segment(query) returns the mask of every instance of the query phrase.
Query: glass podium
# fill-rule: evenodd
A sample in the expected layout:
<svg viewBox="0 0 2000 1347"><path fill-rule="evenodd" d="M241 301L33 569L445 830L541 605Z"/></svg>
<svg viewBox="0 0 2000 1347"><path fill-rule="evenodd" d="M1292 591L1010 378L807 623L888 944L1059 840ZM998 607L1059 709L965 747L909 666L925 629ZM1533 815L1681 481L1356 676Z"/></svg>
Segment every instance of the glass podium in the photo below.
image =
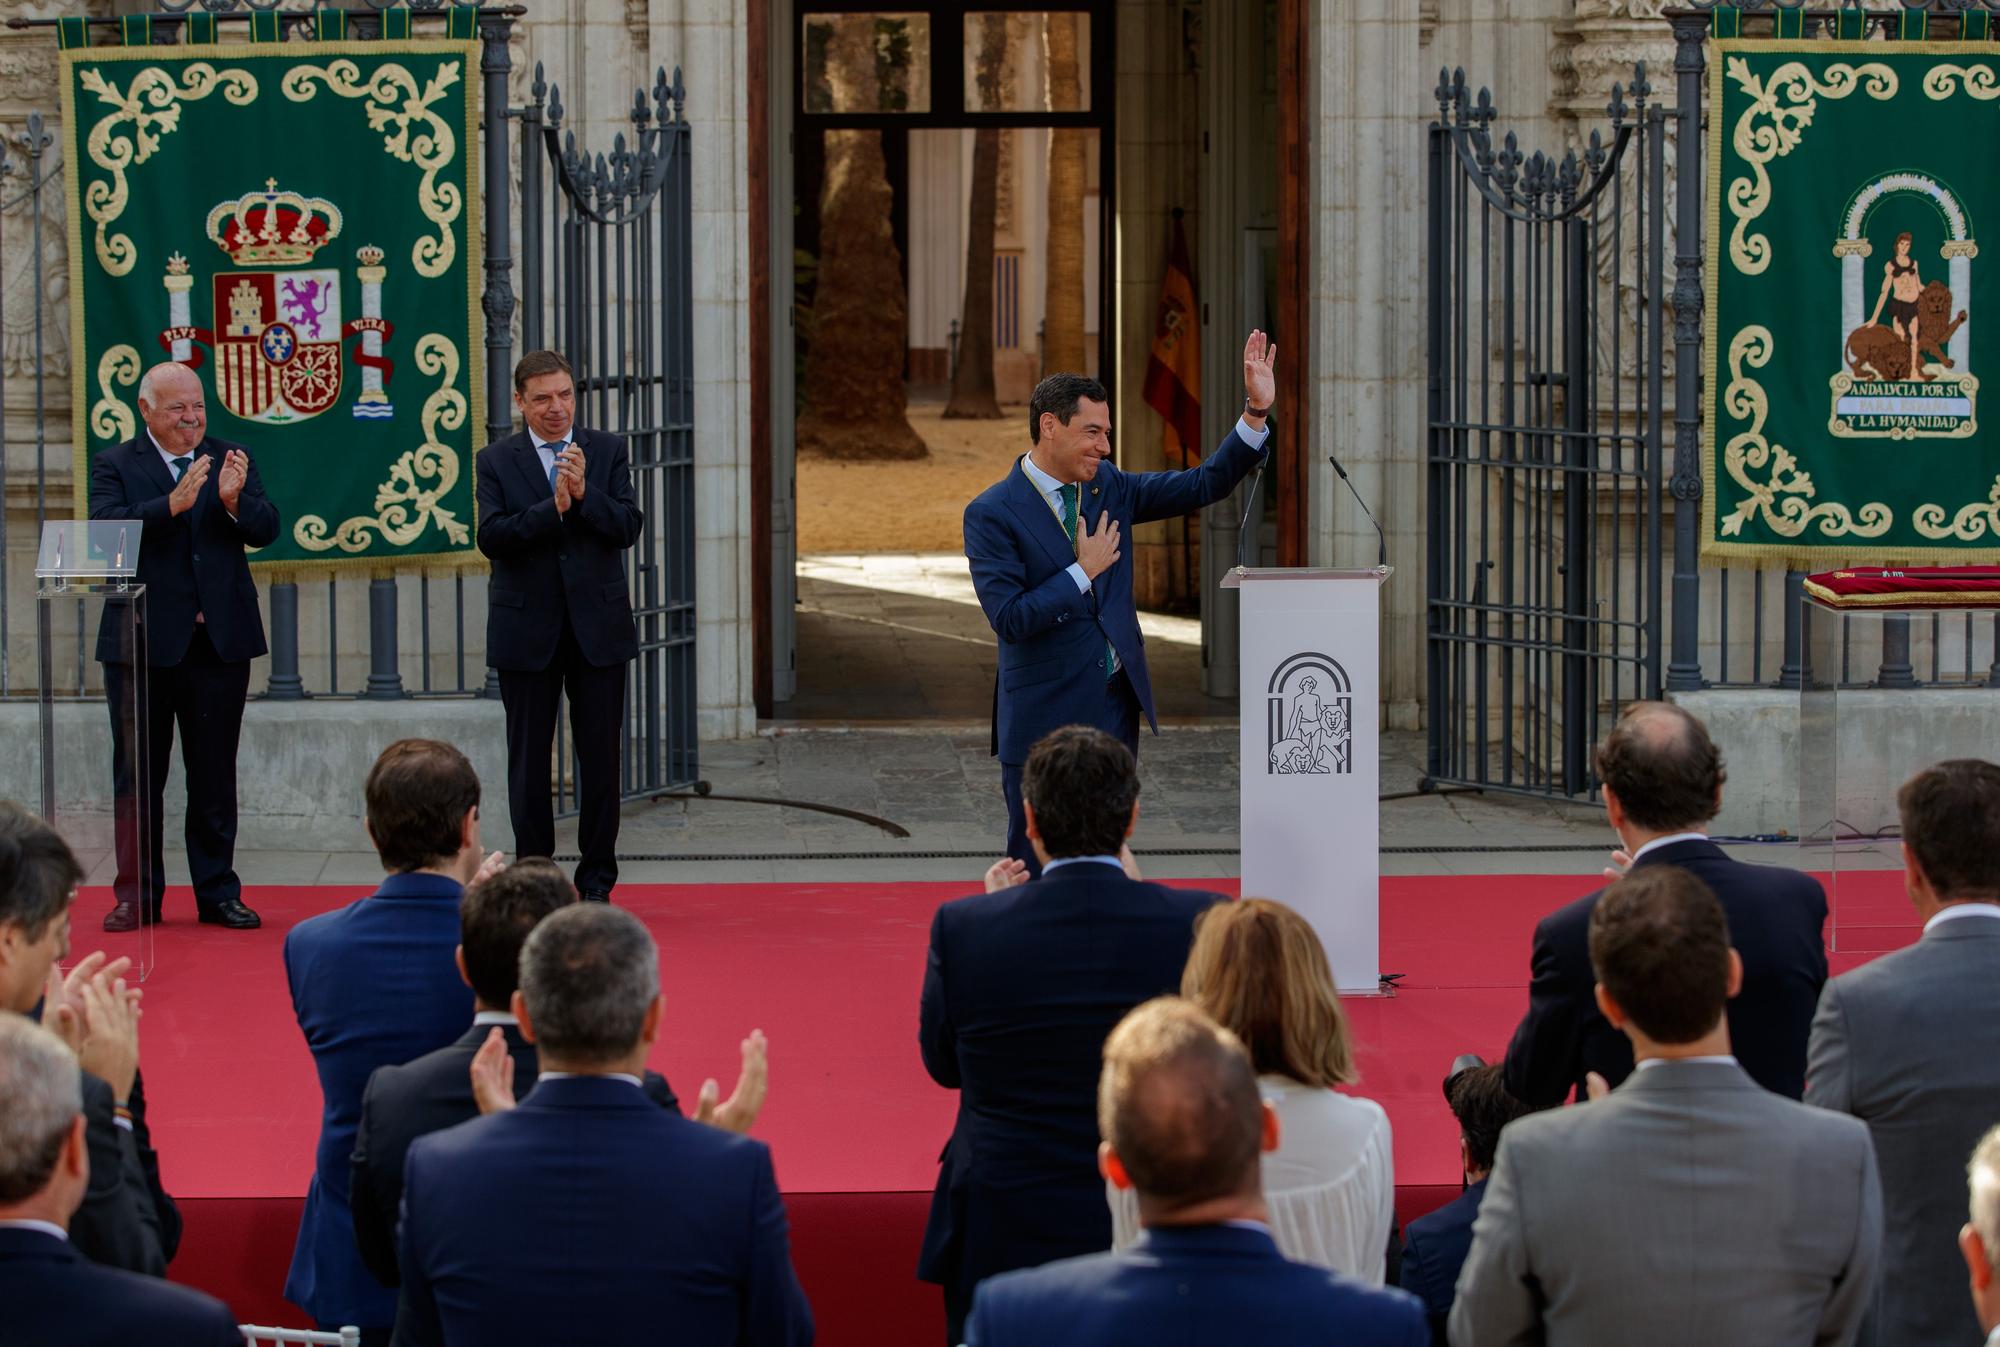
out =
<svg viewBox="0 0 2000 1347"><path fill-rule="evenodd" d="M160 823L152 808L147 720L145 587L135 581L143 525L140 520L68 521L45 523L35 570L39 701L39 813L67 840L85 871L84 886L71 915L73 956L103 950L110 959L131 958L128 981L143 981L154 969L155 908L165 883L157 861Z"/></svg>
<svg viewBox="0 0 2000 1347"><path fill-rule="evenodd" d="M1808 595L1801 604L1801 670L1798 741L1801 861L1804 869L1828 874L1829 948L1840 953L1880 953L1900 944L1915 919L1903 888L1898 789L1917 770L1947 758L2000 758L2000 663L1986 667L1992 610L1906 606L1834 607Z"/></svg>

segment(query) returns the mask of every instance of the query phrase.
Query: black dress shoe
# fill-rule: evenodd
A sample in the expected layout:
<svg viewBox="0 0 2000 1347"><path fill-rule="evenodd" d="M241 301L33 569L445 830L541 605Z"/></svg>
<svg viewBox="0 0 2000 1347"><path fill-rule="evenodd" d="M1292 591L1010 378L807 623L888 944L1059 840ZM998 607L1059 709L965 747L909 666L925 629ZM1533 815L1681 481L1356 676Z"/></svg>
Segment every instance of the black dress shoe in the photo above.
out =
<svg viewBox="0 0 2000 1347"><path fill-rule="evenodd" d="M118 902L103 918L102 927L105 932L119 933L135 931L139 923L139 910L137 904L130 902Z"/></svg>
<svg viewBox="0 0 2000 1347"><path fill-rule="evenodd" d="M261 920L257 913L238 899L232 899L201 907L199 914L199 923L221 925L230 929L254 929L261 926Z"/></svg>
<svg viewBox="0 0 2000 1347"><path fill-rule="evenodd" d="M591 902L610 903L610 894L608 890L590 890L581 893L581 900L585 902Z"/></svg>

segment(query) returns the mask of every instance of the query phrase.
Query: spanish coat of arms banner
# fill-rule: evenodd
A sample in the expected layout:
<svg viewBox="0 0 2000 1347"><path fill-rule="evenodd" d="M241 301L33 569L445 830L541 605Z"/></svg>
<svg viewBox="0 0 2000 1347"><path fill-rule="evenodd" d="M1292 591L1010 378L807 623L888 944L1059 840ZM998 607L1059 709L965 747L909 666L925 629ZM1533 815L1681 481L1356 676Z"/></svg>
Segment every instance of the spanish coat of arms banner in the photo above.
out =
<svg viewBox="0 0 2000 1347"><path fill-rule="evenodd" d="M477 43L407 40L81 49L62 52L64 145L68 165L76 464L78 510L86 505L89 457L142 433L136 387L145 367L168 358L188 364L203 382L211 436L246 444L285 525L279 539L252 559L285 573L352 565L378 570L475 565L472 455L485 418L476 292L471 277L479 246Z"/></svg>
<svg viewBox="0 0 2000 1347"><path fill-rule="evenodd" d="M1986 148L2000 143L2000 48L1985 43L1717 40L1710 50L1703 554L1714 560L1861 563L1974 561L1989 558L2000 539L2000 407L1992 408L1995 430L1982 429L1982 384L2000 365L2000 311L1984 304L2000 271L2000 182ZM1993 230L1994 253L1981 257L1980 230Z"/></svg>

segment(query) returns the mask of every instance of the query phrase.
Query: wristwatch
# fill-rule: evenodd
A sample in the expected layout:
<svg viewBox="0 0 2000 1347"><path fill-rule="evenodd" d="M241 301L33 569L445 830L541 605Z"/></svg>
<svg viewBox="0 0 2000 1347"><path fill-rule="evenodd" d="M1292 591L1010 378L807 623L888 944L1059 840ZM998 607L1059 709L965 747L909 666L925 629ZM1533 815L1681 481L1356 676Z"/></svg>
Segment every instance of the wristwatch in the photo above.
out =
<svg viewBox="0 0 2000 1347"><path fill-rule="evenodd" d="M1244 404L1244 415L1261 419L1268 418L1275 404L1260 408L1253 406L1250 399L1246 396Z"/></svg>

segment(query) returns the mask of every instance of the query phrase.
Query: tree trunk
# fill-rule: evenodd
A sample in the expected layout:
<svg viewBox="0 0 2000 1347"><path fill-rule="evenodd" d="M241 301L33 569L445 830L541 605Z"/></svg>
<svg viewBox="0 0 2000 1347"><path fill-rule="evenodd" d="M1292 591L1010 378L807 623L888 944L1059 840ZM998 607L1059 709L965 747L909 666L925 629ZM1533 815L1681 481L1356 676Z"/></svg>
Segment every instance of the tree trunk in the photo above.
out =
<svg viewBox="0 0 2000 1347"><path fill-rule="evenodd" d="M1086 368L1084 323L1085 295L1083 204L1087 183L1087 156L1090 132L1079 128L1057 128L1050 131L1047 177L1047 224L1042 375L1060 371L1083 373ZM1044 21L1048 106L1053 111L1080 111L1082 102L1078 52L1078 16L1073 13L1048 13Z"/></svg>
<svg viewBox="0 0 2000 1347"><path fill-rule="evenodd" d="M949 419L999 419L1005 415L997 402L993 334L993 280L1001 132L993 127L975 131L972 176L969 196L967 248L959 340L950 397L942 415ZM1006 43L1006 15L989 13L971 17L980 26L980 41L974 70L983 108L1000 107L1000 83Z"/></svg>
<svg viewBox="0 0 2000 1347"><path fill-rule="evenodd" d="M845 459L916 459L928 456L928 447L906 419L907 393L903 378L907 340L907 300L892 228L893 192L888 182L880 132L872 130L825 131L825 176L820 201L820 246L810 342L802 375L803 409L795 428L798 452ZM842 106L873 106L880 81L876 67L872 15L843 15L829 52L828 77L842 89Z"/></svg>

